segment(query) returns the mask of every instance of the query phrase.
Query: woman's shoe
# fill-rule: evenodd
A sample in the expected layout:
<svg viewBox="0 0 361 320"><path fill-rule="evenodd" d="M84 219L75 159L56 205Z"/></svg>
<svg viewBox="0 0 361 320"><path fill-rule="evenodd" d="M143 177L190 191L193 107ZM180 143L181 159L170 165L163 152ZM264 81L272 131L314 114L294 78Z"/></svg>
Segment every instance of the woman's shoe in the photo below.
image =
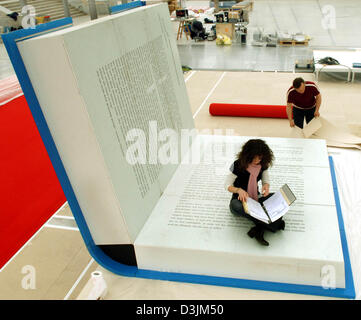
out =
<svg viewBox="0 0 361 320"><path fill-rule="evenodd" d="M262 245L267 246L269 246L269 244L263 237L264 233L263 229L262 231L258 231L255 236L257 241Z"/></svg>
<svg viewBox="0 0 361 320"><path fill-rule="evenodd" d="M248 232L247 235L252 238L254 238L257 232L257 228L256 227L252 227Z"/></svg>
<svg viewBox="0 0 361 320"><path fill-rule="evenodd" d="M283 219L280 223L279 230L284 230L285 228L285 222Z"/></svg>

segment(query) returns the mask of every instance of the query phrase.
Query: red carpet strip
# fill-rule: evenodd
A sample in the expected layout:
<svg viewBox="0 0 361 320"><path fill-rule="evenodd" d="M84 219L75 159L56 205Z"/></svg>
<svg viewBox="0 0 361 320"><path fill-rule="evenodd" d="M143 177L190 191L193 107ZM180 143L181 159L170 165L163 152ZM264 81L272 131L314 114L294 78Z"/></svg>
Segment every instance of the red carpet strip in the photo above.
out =
<svg viewBox="0 0 361 320"><path fill-rule="evenodd" d="M1 201L0 208L0 270L7 262L41 227L66 201L65 197L40 136L26 101L23 95L14 98L14 94L19 95L15 87L13 94L0 96L0 132L0 169L0 177L1 181L0 188ZM3 104L4 100L9 102Z"/></svg>

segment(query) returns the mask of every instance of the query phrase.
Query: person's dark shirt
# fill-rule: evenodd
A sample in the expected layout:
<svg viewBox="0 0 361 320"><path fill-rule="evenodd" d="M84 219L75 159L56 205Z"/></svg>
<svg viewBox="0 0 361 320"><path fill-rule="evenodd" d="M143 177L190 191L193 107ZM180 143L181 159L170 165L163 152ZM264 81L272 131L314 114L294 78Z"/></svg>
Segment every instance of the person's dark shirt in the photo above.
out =
<svg viewBox="0 0 361 320"><path fill-rule="evenodd" d="M316 102L316 98L315 97L320 93L315 83L310 81L305 81L305 92L301 94L301 93L297 92L295 88L292 86L288 89L287 94L287 103L292 103L296 108L305 109L309 109L314 107Z"/></svg>

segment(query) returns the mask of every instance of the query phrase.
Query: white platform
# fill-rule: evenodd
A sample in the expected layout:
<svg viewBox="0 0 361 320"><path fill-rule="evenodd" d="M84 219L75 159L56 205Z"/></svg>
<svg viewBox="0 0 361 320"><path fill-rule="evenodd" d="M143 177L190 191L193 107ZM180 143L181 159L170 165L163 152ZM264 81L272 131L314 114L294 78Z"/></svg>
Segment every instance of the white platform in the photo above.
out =
<svg viewBox="0 0 361 320"><path fill-rule="evenodd" d="M322 267L333 266L336 272L336 287L345 288L344 266L342 249L325 142L320 140L264 138L272 148L276 158L275 165L271 170L271 192L276 191L281 184L288 183L298 198L285 217L286 230L275 233L265 232L265 239L271 243L269 247L260 246L255 240L248 237L247 232L252 225L247 219L233 216L228 207L231 196L223 187L223 182L232 159L219 156L215 164L203 163L190 165L181 165L176 172L135 242L138 267L142 269L229 277L321 286L322 280ZM223 143L239 146L250 137L224 137ZM202 141L211 148L215 144L213 136L201 136ZM277 181L273 177L283 174L282 178Z"/></svg>

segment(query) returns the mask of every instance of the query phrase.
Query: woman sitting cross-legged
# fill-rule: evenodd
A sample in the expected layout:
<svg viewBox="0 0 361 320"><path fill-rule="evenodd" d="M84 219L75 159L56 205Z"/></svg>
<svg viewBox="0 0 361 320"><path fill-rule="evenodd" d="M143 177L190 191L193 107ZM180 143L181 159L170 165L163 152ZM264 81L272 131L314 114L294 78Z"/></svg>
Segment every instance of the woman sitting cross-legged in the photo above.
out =
<svg viewBox="0 0 361 320"><path fill-rule="evenodd" d="M260 139L251 139L244 144L236 159L230 168L230 172L226 179L225 186L227 190L233 194L230 203L230 211L235 215L245 217L254 222L255 226L248 231L249 236L256 239L262 245L268 246L269 244L264 238L264 232L266 229L272 232L279 230L284 230L285 226L285 221L281 218L269 224L263 222L258 220L245 212L242 202L247 200L247 196L261 203L273 195L269 193L270 187L268 169L272 164L274 159L273 153L266 142ZM258 181L262 179L262 195L258 190Z"/></svg>

